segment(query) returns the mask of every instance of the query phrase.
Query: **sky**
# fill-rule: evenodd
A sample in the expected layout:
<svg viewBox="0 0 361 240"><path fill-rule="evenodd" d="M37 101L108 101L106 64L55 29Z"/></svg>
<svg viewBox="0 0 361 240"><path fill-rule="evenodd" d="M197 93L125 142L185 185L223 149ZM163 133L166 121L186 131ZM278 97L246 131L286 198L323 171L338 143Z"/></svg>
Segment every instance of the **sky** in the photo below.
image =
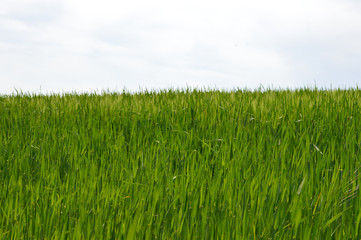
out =
<svg viewBox="0 0 361 240"><path fill-rule="evenodd" d="M99 91L136 91L175 88L257 89L261 86L276 89L312 87L325 88L356 88L361 79L361 0L252 0L184 0L180 1L166 0L134 0L130 1L118 0L0 0L0 94L8 94L17 91L40 93Z"/></svg>

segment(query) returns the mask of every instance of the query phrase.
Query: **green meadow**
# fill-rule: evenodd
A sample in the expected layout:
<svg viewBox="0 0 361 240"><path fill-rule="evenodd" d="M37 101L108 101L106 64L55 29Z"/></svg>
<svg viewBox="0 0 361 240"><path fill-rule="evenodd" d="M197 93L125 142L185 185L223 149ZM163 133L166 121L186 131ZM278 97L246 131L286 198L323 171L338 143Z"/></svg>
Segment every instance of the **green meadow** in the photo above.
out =
<svg viewBox="0 0 361 240"><path fill-rule="evenodd" d="M298 89L294 90L269 90L261 91L235 90L230 92L213 90L166 90L157 92L145 91L140 93L66 94L37 95L20 93L0 96L0 239L361 239L361 198L359 192L361 157L361 89L339 90Z"/></svg>

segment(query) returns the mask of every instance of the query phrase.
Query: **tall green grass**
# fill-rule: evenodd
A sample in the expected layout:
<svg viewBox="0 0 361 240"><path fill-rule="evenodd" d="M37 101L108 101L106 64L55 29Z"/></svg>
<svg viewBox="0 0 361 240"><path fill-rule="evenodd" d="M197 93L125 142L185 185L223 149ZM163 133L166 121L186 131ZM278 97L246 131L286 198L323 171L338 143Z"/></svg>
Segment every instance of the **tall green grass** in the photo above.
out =
<svg viewBox="0 0 361 240"><path fill-rule="evenodd" d="M334 90L300 89L293 91L221 91L173 90L137 93L71 94L46 96L23 94L0 96L0 239L293 239L360 239L361 199L358 192L360 177L358 173L361 162L360 147L361 113L361 90Z"/></svg>

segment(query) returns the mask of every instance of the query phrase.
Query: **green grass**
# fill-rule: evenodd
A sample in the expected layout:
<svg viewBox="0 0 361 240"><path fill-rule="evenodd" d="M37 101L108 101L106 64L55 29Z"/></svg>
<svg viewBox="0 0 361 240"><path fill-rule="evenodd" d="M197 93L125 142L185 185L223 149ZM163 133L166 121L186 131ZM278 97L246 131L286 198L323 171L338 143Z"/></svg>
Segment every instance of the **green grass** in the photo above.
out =
<svg viewBox="0 0 361 240"><path fill-rule="evenodd" d="M22 94L0 97L0 239L293 239L361 239L361 198L358 192L360 177L358 173L361 162L361 113L361 89L335 90L300 89L293 91L223 91L173 90L137 93L74 94L45 96Z"/></svg>

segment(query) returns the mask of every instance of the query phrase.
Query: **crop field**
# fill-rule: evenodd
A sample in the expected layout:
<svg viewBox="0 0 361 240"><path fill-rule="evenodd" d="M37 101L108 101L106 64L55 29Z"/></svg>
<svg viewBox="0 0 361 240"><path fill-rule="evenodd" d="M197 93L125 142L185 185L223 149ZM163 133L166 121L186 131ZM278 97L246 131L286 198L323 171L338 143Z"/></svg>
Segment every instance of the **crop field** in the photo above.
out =
<svg viewBox="0 0 361 240"><path fill-rule="evenodd" d="M0 239L361 239L361 199L359 191L361 156L361 89L336 90L299 89L295 90L270 90L260 91L236 90L228 92L213 90L167 90L156 92L129 93L77 94L50 95L18 94L0 96Z"/></svg>

